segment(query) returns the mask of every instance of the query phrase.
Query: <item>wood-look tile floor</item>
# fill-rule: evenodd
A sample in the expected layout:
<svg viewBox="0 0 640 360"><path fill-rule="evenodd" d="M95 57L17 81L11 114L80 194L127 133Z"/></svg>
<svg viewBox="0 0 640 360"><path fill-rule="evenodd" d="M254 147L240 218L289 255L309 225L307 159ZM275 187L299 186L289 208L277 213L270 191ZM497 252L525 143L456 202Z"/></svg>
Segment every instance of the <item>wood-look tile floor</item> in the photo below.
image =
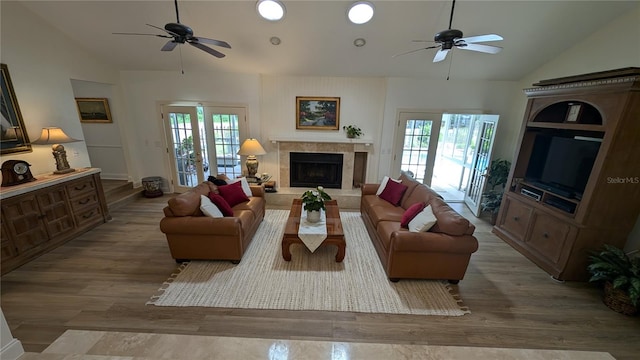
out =
<svg viewBox="0 0 640 360"><path fill-rule="evenodd" d="M608 352L618 359L638 359L640 352L640 318L617 314L602 304L600 290L588 283L558 283L519 253L490 233L491 225L475 218L460 203L451 205L475 223L480 248L473 256L466 275L456 288L472 313L459 317L422 316L309 311L283 311L213 308L176 308L144 305L177 266L170 256L165 239L158 226L168 195L156 199L141 198L112 212L113 220L75 239L2 277L1 282L1 306L14 337L20 340L27 352L41 352L67 330L85 330L171 334L181 334L289 340L308 340L389 344L570 350Z"/></svg>

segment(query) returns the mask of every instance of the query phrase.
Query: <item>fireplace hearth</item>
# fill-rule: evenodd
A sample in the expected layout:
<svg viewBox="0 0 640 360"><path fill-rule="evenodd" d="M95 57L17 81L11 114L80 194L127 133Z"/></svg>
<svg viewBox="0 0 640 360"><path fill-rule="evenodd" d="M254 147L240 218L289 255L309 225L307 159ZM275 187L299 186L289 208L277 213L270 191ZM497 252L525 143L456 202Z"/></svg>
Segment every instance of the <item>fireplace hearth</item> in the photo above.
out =
<svg viewBox="0 0 640 360"><path fill-rule="evenodd" d="M343 154L329 153L310 153L290 152L290 187L311 187L322 186L326 188L334 188L338 189L342 187L343 158Z"/></svg>

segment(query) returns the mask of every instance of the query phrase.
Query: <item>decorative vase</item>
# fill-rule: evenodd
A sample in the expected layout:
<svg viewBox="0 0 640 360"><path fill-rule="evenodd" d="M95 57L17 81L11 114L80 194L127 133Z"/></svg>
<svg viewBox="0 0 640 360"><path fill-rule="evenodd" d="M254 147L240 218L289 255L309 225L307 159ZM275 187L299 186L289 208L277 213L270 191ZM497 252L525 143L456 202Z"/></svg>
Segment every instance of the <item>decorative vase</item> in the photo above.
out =
<svg viewBox="0 0 640 360"><path fill-rule="evenodd" d="M307 210L307 221L314 223L319 222L321 217L320 211L316 210Z"/></svg>
<svg viewBox="0 0 640 360"><path fill-rule="evenodd" d="M355 134L347 133L347 138L354 138L356 137Z"/></svg>

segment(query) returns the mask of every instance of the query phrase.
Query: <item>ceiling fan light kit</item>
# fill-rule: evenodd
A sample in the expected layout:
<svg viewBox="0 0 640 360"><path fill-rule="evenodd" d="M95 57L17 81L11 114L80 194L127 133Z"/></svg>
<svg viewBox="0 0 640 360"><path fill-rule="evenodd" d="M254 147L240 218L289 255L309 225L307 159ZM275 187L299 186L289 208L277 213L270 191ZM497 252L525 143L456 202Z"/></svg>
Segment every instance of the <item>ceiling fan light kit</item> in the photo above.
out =
<svg viewBox="0 0 640 360"><path fill-rule="evenodd" d="M373 4L367 1L359 1L354 3L350 6L348 10L347 15L350 21L355 24L364 24L370 21L374 14L374 9Z"/></svg>
<svg viewBox="0 0 640 360"><path fill-rule="evenodd" d="M256 8L260 16L265 19L269 21L277 21L281 20L284 16L286 12L284 4L282 2L275 0L259 0L256 4Z"/></svg>

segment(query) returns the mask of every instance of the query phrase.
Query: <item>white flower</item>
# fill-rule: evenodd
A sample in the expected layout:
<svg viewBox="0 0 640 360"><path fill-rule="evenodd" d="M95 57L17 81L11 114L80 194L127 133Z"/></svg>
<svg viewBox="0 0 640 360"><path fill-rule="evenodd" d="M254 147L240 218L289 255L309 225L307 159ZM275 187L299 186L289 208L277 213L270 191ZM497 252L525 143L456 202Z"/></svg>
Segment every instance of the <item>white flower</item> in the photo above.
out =
<svg viewBox="0 0 640 360"><path fill-rule="evenodd" d="M320 191L323 191L324 190L323 186L319 186L316 188Z"/></svg>

